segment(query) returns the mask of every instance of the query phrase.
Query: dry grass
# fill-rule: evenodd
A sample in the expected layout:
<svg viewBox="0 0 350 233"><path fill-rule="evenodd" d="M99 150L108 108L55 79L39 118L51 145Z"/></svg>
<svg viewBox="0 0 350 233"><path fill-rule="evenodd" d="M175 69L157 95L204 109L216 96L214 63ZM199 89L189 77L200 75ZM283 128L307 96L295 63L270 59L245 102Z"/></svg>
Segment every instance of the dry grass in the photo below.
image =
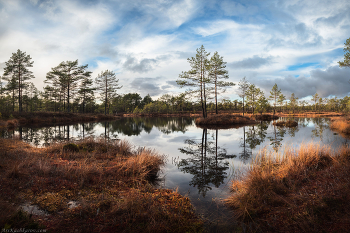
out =
<svg viewBox="0 0 350 233"><path fill-rule="evenodd" d="M6 127L9 128L14 128L18 126L19 124L18 120L14 119L10 120L9 119L6 123Z"/></svg>
<svg viewBox="0 0 350 233"><path fill-rule="evenodd" d="M77 143L70 142L63 144L56 144L46 148L34 148L18 140L0 139L0 173L2 180L0 192L0 206L8 211L0 214L0 227L8 226L20 228L24 223L16 224L12 221L19 214L15 210L21 203L28 202L35 204L49 213L49 217L33 216L30 220L54 232L65 232L69 231L78 232L137 232L141 231L148 232L197 232L202 230L202 222L195 214L192 206L188 199L171 190L155 189L149 183L157 179L161 167L165 161L165 157L149 149L136 149L126 141L109 141L88 139ZM69 203L74 200L77 204L77 208L69 208Z"/></svg>
<svg viewBox="0 0 350 233"><path fill-rule="evenodd" d="M205 118L198 118L195 120L195 124L201 126L224 126L239 125L243 125L254 124L257 122L256 121L246 116L236 115L212 115Z"/></svg>
<svg viewBox="0 0 350 233"><path fill-rule="evenodd" d="M301 112L289 113L282 113L280 112L279 111L278 116L283 117L293 116L296 117L314 117L312 118L321 117L334 117L341 116L345 115L343 113L335 112L305 112L299 113Z"/></svg>
<svg viewBox="0 0 350 233"><path fill-rule="evenodd" d="M349 195L350 189L349 177L350 173L350 147L344 147L333 153L329 147L323 147L318 144L300 145L300 149L287 148L283 154L272 151L262 150L241 180L237 180L232 183L232 196L226 200L228 205L235 209L237 217L248 225L253 225L255 230L259 230L263 232L348 232L350 221L350 199Z"/></svg>
<svg viewBox="0 0 350 233"><path fill-rule="evenodd" d="M332 121L331 126L330 124L331 129L332 129L342 134L349 135L350 135L350 118L346 117L343 117L339 118L333 118Z"/></svg>
<svg viewBox="0 0 350 233"><path fill-rule="evenodd" d="M274 120L279 118L279 116L270 114L259 114L261 115L257 115L253 116L255 117L255 120L259 120L268 121Z"/></svg>

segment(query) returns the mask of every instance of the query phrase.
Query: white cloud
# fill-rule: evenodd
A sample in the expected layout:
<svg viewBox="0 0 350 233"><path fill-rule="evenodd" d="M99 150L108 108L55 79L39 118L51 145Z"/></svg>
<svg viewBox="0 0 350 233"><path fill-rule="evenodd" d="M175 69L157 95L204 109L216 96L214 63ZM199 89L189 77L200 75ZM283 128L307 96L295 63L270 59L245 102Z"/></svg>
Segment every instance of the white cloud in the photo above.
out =
<svg viewBox="0 0 350 233"><path fill-rule="evenodd" d="M273 0L262 3L258 1L213 1L183 0L179 1L161 0L146 0L124 1L120 0L102 1L62 0L32 0L28 1L14 0L0 0L0 65L8 60L13 52L20 49L33 57L34 63L33 71L36 77L35 84L40 88L47 72L62 61L79 59L80 65L88 63L94 77L100 72L107 69L115 71L123 87L120 92L135 92L130 82L138 78L150 88L156 96L168 93L176 93L184 91L176 88L166 89L167 83L175 81L181 72L191 68L185 59L194 56L198 47L203 44L208 52L218 51L227 63L231 81L237 82L244 76L264 88L271 80L272 86L275 80L290 80L299 75L299 80L312 76L317 83L320 73L314 72L315 67L311 66L290 71L288 67L304 63L314 63L324 71L336 64L341 58L336 49L343 48L343 44L350 34L350 2L345 0L333 1L278 1ZM236 98L233 88L224 95ZM237 65L245 67L245 69L238 69ZM151 80L157 83L152 86Z"/></svg>
<svg viewBox="0 0 350 233"><path fill-rule="evenodd" d="M243 34L246 32L254 30L259 30L262 28L256 25L245 25L239 24L232 20L218 20L216 21L210 22L206 24L203 26L197 27L193 29L195 33L200 35L204 37L213 35L229 31L234 33L238 33Z"/></svg>

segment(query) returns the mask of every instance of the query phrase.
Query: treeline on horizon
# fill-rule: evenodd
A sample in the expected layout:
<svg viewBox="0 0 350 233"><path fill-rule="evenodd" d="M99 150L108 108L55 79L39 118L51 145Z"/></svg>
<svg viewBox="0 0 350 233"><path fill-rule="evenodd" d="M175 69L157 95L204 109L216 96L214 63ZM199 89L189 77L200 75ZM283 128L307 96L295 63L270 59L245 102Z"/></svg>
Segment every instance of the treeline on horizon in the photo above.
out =
<svg viewBox="0 0 350 233"><path fill-rule="evenodd" d="M229 78L223 58L216 51L209 60L209 54L205 50L203 45L197 51L196 56L188 59L192 70L180 73L177 83L180 87L190 87L185 91L177 95L164 94L154 101L149 94L143 97L137 93L118 94L117 90L122 88L114 72L109 70L102 71L94 80L91 76L92 72L88 71L88 65L78 65L78 60L62 62L47 73L45 81L47 85L40 92L30 80L35 77L28 68L32 67L34 62L30 56L18 49L5 64L3 76L0 76L0 112L4 113L15 112L35 112L40 111L86 113L103 113L107 114L124 113L146 114L155 113L189 113L202 112L203 117L207 116L208 111L218 113L218 111L259 113L280 111L281 112L319 111L346 112L350 111L350 97L338 98L320 98L317 92L312 96L311 103L305 100L299 101L293 92L288 99L276 85L272 86L268 99L262 90L247 81L245 77L238 83L240 100L223 99L218 102L218 96L225 92L226 88L236 84L224 80ZM344 61L338 63L342 67L350 67L350 38L346 41L344 51L348 53L344 54Z"/></svg>

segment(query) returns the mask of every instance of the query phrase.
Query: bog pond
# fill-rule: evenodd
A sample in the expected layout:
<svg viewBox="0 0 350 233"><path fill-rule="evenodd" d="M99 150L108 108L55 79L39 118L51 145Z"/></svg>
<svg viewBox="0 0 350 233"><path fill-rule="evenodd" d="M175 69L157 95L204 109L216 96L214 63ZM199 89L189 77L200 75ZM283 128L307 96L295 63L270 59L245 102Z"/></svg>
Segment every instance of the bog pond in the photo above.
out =
<svg viewBox="0 0 350 233"><path fill-rule="evenodd" d="M314 142L329 145L335 148L348 143L348 140L335 133L329 129L329 118L294 118L298 123L298 127L292 128L275 127L272 122L262 121L258 125L216 130L196 128L193 118L177 117L162 118L122 118L118 120L106 122L97 122L39 128L21 127L11 131L0 131L0 136L5 138L18 137L32 145L41 147L50 144L55 141L81 140L87 137L102 137L108 140L126 140L136 147L146 147L153 148L161 154L167 155L167 162L160 175L160 180L157 185L162 188L177 189L180 194L188 196L199 214L212 221L224 221L233 217L226 208L222 206L221 200L227 197L230 193L230 182L240 170L247 166L256 155L258 151L264 148L278 150L286 146L298 146L302 143Z"/></svg>

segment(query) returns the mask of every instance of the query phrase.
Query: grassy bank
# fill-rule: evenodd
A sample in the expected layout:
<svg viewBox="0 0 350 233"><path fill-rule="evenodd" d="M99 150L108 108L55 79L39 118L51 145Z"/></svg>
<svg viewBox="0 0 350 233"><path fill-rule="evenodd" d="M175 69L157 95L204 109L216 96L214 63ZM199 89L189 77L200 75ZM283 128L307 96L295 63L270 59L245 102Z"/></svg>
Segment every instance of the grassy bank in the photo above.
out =
<svg viewBox="0 0 350 233"><path fill-rule="evenodd" d="M277 115L281 117L291 117L289 116L298 117L312 117L314 118L319 117L334 117L343 116L344 114L345 113L333 112L299 112L291 113L293 112L285 113L280 112L275 115Z"/></svg>
<svg viewBox="0 0 350 233"><path fill-rule="evenodd" d="M218 128L225 127L236 126L253 124L258 123L253 119L249 117L245 116L228 114L226 115L218 114L220 115L211 115L206 118L200 117L202 118L197 118L194 123L198 126L213 127L220 127Z"/></svg>
<svg viewBox="0 0 350 233"><path fill-rule="evenodd" d="M254 120L257 120L270 121L275 120L279 118L279 116L271 114L260 114L252 116L256 119Z"/></svg>
<svg viewBox="0 0 350 233"><path fill-rule="evenodd" d="M273 122L273 125L284 127L296 127L298 126L298 122L292 120L288 120L286 121L279 121Z"/></svg>
<svg viewBox="0 0 350 233"><path fill-rule="evenodd" d="M130 144L124 141L105 142L104 140L94 140L90 139L76 143L57 144L46 148L34 148L19 140L0 139L0 175L1 179L0 198L0 228L25 228L29 229L42 228L56 232L196 232L201 231L202 223L196 216L189 199L171 190L153 188L150 182L155 181L160 168L164 163L165 158L152 150L144 149L135 150ZM45 211L46 214L26 214L18 207L26 203L33 205Z"/></svg>
<svg viewBox="0 0 350 233"><path fill-rule="evenodd" d="M17 112L10 113L12 114L6 113L2 113L0 120L0 127L5 127L10 128L18 126L38 124L43 125L58 124L62 124L78 122L100 121L105 120L112 120L118 118L118 117L112 115L94 114L89 114L56 112L32 112L34 113L26 112L21 113Z"/></svg>
<svg viewBox="0 0 350 233"><path fill-rule="evenodd" d="M344 147L333 153L330 148L310 144L303 145L298 149L288 148L283 154L270 151L262 151L242 178L232 183L232 196L226 200L227 204L234 209L237 217L253 232L348 232L350 224L350 180L350 148Z"/></svg>
<svg viewBox="0 0 350 233"><path fill-rule="evenodd" d="M331 126L330 124L331 129L344 135L345 136L349 136L350 134L350 118L348 117L341 117L339 118L332 118L331 121L332 121Z"/></svg>

